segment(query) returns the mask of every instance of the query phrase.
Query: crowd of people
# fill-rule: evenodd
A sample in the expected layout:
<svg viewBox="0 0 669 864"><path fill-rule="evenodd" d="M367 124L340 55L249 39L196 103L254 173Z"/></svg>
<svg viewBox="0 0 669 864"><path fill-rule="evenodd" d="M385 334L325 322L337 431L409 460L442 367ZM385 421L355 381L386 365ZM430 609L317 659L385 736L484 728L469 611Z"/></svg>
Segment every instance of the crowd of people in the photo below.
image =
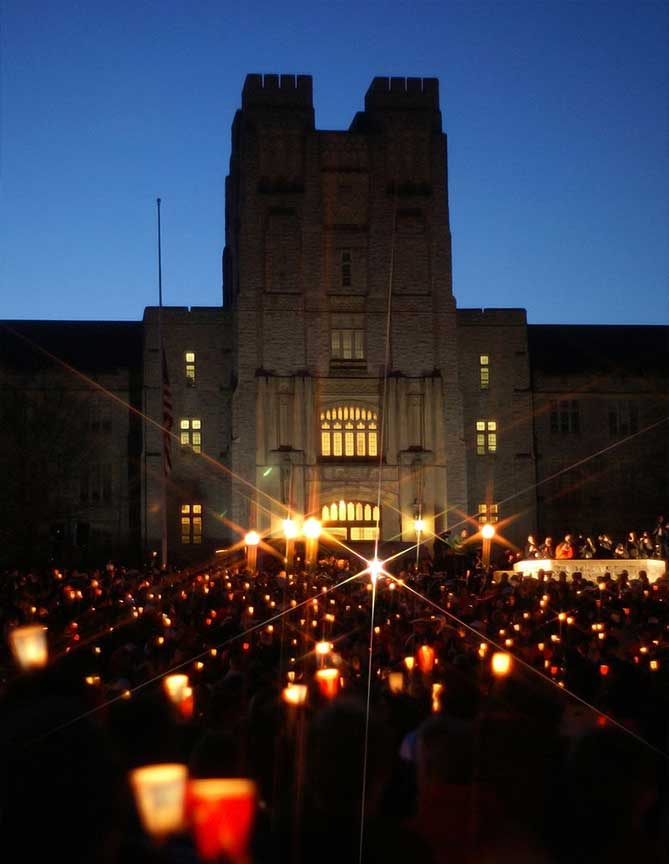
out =
<svg viewBox="0 0 669 864"><path fill-rule="evenodd" d="M505 573L498 582L478 566L453 574L403 561L373 584L361 561L328 557L311 569L248 573L243 566L213 566L190 571L131 570L112 564L91 572L52 570L5 573L0 588L3 641L0 823L7 848L21 849L23 861L65 856L69 861L199 863L198 850L188 829L157 846L144 832L127 778L135 766L165 762L186 763L190 777L249 777L257 788L254 828L245 864L272 862L507 862L614 862L636 857L650 864L666 860L669 826L669 580L630 579L621 565L595 582L555 571L530 578ZM17 671L7 640L14 627L35 621L48 627L51 659L46 668L28 674ZM177 712L161 685L167 672L187 672L193 692L193 714ZM337 670L337 693L321 691L315 672L324 665ZM309 693L302 707L284 701L285 686L303 682ZM490 662L494 654L511 655L509 674L496 675Z"/></svg>
<svg viewBox="0 0 669 864"><path fill-rule="evenodd" d="M530 533L522 549L516 549L508 544L497 549L497 566L512 569L514 564L522 560L591 560L625 560L652 559L667 560L669 556L669 521L661 514L652 528L640 530L630 530L624 536L616 537L608 533L589 534L578 531L565 533L558 541L547 535L542 541ZM483 567L481 547L472 543L479 533L473 534L466 526L454 535L449 531L439 537L439 542L435 550L437 562L447 570L461 572L469 567Z"/></svg>

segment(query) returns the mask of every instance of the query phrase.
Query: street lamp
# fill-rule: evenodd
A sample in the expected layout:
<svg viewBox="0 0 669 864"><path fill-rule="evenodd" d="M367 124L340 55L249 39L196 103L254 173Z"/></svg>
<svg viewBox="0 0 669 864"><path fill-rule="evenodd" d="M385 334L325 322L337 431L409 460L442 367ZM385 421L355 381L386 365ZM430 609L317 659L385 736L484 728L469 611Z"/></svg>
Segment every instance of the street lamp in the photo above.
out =
<svg viewBox="0 0 669 864"><path fill-rule="evenodd" d="M419 566L420 547L421 535L425 529L425 522L419 512L414 518L413 526L416 533L416 565Z"/></svg>
<svg viewBox="0 0 669 864"><path fill-rule="evenodd" d="M286 572L287 574L291 572L293 567L294 553L294 541L298 533L297 526L293 519L289 518L283 519L283 529L286 543L285 550L285 560Z"/></svg>
<svg viewBox="0 0 669 864"><path fill-rule="evenodd" d="M249 572L254 573L256 569L257 561L257 548L260 541L260 537L256 531L249 531L244 538L246 546L247 569Z"/></svg>
<svg viewBox="0 0 669 864"><path fill-rule="evenodd" d="M483 540L483 547L482 551L483 555L483 566L485 571L487 571L490 564L491 541L496 532L494 526L489 523L485 523L481 529L481 533Z"/></svg>
<svg viewBox="0 0 669 864"><path fill-rule="evenodd" d="M306 546L306 563L308 567L313 566L317 556L318 542L321 532L321 523L312 516L304 522L303 531L307 541Z"/></svg>

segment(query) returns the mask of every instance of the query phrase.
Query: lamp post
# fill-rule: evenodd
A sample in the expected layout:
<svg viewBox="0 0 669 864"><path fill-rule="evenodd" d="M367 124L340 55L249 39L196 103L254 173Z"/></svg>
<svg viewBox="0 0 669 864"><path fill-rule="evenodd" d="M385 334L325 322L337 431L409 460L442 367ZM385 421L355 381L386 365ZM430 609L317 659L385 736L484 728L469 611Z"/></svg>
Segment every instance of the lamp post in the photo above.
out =
<svg viewBox="0 0 669 864"><path fill-rule="evenodd" d="M257 563L257 548L260 541L260 537L256 531L249 531L245 536L247 566L247 570L252 574L255 572Z"/></svg>
<svg viewBox="0 0 669 864"><path fill-rule="evenodd" d="M490 564L491 542L496 533L493 524L487 523L481 527L481 534L483 539L482 560L484 569L487 573Z"/></svg>
<svg viewBox="0 0 669 864"><path fill-rule="evenodd" d="M303 528L303 532L306 539L306 564L309 569L312 569L316 561L318 546L318 542L321 531L321 523L316 519L312 517L305 521Z"/></svg>
<svg viewBox="0 0 669 864"><path fill-rule="evenodd" d="M285 539L285 559L286 575L292 571L294 562L294 553L295 539L298 533L296 524L293 519L289 518L283 520L283 528Z"/></svg>
<svg viewBox="0 0 669 864"><path fill-rule="evenodd" d="M416 566L419 567L421 534L425 531L425 522L419 512L414 519L413 526L416 533Z"/></svg>

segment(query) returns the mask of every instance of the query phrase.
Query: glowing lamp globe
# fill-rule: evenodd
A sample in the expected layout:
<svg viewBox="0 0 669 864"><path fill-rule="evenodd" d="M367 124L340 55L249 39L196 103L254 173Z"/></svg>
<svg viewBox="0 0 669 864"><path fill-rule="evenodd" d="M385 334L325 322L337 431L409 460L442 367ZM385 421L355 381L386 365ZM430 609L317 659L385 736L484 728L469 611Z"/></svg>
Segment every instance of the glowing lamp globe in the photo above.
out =
<svg viewBox="0 0 669 864"><path fill-rule="evenodd" d="M425 522L422 518L418 518L414 520L413 526L416 533L420 533L424 532L425 528Z"/></svg>
<svg viewBox="0 0 669 864"><path fill-rule="evenodd" d="M298 535L297 527L293 519L284 519L283 522L283 527L284 535L286 539L293 539Z"/></svg>
<svg viewBox="0 0 669 864"><path fill-rule="evenodd" d="M316 654L323 656L328 654L332 647L330 642L324 641L316 643L315 650Z"/></svg>
<svg viewBox="0 0 669 864"><path fill-rule="evenodd" d="M321 523L316 519L312 517L305 521L303 527L303 532L306 538L312 540L318 539L321 533Z"/></svg>
<svg viewBox="0 0 669 864"><path fill-rule="evenodd" d="M249 531L245 536L244 540L247 546L256 546L260 543L260 538L259 534L255 531Z"/></svg>
<svg viewBox="0 0 669 864"><path fill-rule="evenodd" d="M254 821L256 788L252 780L239 778L225 779L201 779L191 780L188 785L188 811L199 858L204 861L225 861L237 862L247 860L249 840Z"/></svg>
<svg viewBox="0 0 669 864"><path fill-rule="evenodd" d="M137 808L143 827L147 834L157 840L162 841L169 835L181 831L185 823L185 800L187 769L186 765L177 763L143 766L130 772L130 782Z"/></svg>
<svg viewBox="0 0 669 864"><path fill-rule="evenodd" d="M512 665L512 659L511 655L505 652L496 652L492 655L491 662L491 668L494 675L498 677L502 677L506 676L510 673Z"/></svg>
<svg viewBox="0 0 669 864"><path fill-rule="evenodd" d="M22 669L27 670L39 668L45 666L48 660L48 651L46 629L43 625L30 625L14 628L9 635L10 646L17 662Z"/></svg>
<svg viewBox="0 0 669 864"><path fill-rule="evenodd" d="M481 533L484 539L488 540L495 536L495 529L492 524L487 523L482 526Z"/></svg>

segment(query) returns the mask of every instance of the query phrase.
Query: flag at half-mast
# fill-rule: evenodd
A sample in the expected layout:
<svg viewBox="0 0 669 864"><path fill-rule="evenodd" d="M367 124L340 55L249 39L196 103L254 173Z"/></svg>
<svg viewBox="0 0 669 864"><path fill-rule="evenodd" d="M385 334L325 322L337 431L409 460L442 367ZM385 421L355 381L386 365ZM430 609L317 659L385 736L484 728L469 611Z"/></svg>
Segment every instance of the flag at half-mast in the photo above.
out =
<svg viewBox="0 0 669 864"><path fill-rule="evenodd" d="M164 346L162 349L162 424L163 454L163 469L166 477L170 474L172 467L171 451L173 422L173 404L168 372L166 356Z"/></svg>

